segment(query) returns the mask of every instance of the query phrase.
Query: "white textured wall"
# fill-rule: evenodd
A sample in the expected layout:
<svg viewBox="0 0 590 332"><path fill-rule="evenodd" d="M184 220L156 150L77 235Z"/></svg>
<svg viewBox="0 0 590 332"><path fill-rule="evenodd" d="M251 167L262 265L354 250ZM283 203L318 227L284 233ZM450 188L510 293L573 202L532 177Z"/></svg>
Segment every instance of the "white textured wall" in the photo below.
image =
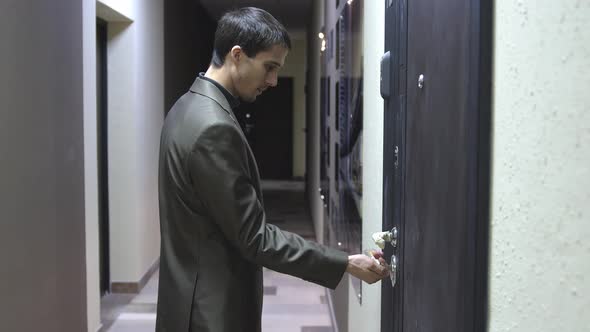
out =
<svg viewBox="0 0 590 332"><path fill-rule="evenodd" d="M290 33L292 45L291 51L288 54L283 67L279 73L280 77L293 77L293 158L293 167L292 171L294 177L303 177L305 173L305 96L304 90L305 86L306 47L307 40L304 33L295 31Z"/></svg>
<svg viewBox="0 0 590 332"><path fill-rule="evenodd" d="M538 1L498 0L495 4L495 32L493 106L493 158L490 299L490 331L540 332L545 331L590 331L590 174L590 39L590 2L584 0Z"/></svg>
<svg viewBox="0 0 590 332"><path fill-rule="evenodd" d="M159 136L164 114L164 72L163 49L164 45L163 0L151 1L129 0L125 1L101 1L103 5L130 19L126 22L109 22L108 31L108 96L109 194L110 258L111 282L138 282L159 256L159 225L157 189L157 167Z"/></svg>
<svg viewBox="0 0 590 332"><path fill-rule="evenodd" d="M384 104L380 94L380 60L384 52L384 9L384 1L365 0L361 2L364 6L363 21L363 66L364 70L363 77L363 158L362 243L363 248L375 248L371 234L382 229L383 145L383 118ZM350 284L349 293L349 311L348 324L350 332L380 332L381 284L377 283L372 285L362 284L362 306L357 300L354 288ZM384 282L389 282L388 278Z"/></svg>

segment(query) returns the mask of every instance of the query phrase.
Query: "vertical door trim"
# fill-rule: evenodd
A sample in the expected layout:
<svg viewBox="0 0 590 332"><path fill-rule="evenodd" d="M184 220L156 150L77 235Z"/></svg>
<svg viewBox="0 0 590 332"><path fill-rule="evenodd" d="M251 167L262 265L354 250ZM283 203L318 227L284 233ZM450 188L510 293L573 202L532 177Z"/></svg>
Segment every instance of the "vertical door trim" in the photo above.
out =
<svg viewBox="0 0 590 332"><path fill-rule="evenodd" d="M407 0L396 0L386 2L385 46L383 50L390 52L391 56L389 70L391 91L388 98L384 104L384 130L383 175L384 179L383 188L383 202L395 202L391 204L383 204L383 230L389 230L397 226L400 235L404 233L403 216L403 195L405 166L402 161L405 153L406 93L407 68L406 64L407 52ZM396 286L393 290L393 300L382 295L381 326L381 331L389 331L401 332L403 328L403 320L392 317L402 317L402 310L404 281L398 273ZM399 239L396 253L398 260L398 270L403 269L404 263L404 241L403 237ZM391 283L387 279L382 282L382 293L391 293ZM391 257L393 250L388 245L385 250L386 257ZM395 160L394 151L398 145L397 168L394 167Z"/></svg>
<svg viewBox="0 0 590 332"><path fill-rule="evenodd" d="M474 124L475 128L468 133L471 144L469 151L470 155L469 161L474 164L468 168L477 173L469 177L477 180L469 185L468 206L473 208L467 214L473 222L469 224L473 229L469 230L468 234L474 234L471 251L474 256L474 270L473 311L474 318L472 331L487 331L488 321L488 312L489 236L490 222L489 209L491 194L491 137L492 115L491 100L492 86L493 18L493 0L472 0L470 24L470 82L475 83L470 85L468 101L468 109L474 111L469 114L474 118L469 122Z"/></svg>

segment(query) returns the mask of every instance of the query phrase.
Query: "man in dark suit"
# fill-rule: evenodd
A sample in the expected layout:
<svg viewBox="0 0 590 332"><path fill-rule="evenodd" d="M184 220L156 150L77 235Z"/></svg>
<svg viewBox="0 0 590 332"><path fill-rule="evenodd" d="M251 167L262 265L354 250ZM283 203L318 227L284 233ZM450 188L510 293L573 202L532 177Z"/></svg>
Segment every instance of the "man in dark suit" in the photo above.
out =
<svg viewBox="0 0 590 332"><path fill-rule="evenodd" d="M365 255L352 255L312 242L267 223L256 161L232 110L241 101L251 102L267 88L276 86L278 73L290 48L290 39L284 27L268 13L256 8L244 8L225 14L219 22L215 37L213 58L207 72L198 76L189 91L179 99L167 115L161 137L159 174L161 253L156 332L208 331L213 332L261 331L262 293L262 266L335 289L345 271L371 284L387 276L385 268Z"/></svg>

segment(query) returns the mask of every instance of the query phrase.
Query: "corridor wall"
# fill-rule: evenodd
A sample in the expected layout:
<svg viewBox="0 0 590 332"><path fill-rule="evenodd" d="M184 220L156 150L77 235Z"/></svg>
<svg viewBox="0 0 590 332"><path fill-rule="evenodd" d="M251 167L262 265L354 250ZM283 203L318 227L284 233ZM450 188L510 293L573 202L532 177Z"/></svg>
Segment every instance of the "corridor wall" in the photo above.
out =
<svg viewBox="0 0 590 332"><path fill-rule="evenodd" d="M98 176L97 113L97 52L96 37L97 33L96 22L97 13L96 2L91 0L82 1L83 9L82 13L83 51L82 57L83 75L83 112L84 148L84 198L85 220L85 241L86 293L87 331L92 332L97 330L101 327L100 310L100 284L99 247L99 231Z"/></svg>
<svg viewBox="0 0 590 332"><path fill-rule="evenodd" d="M83 88L83 46L82 1L64 0L59 2L41 1L0 1L0 39L2 43L0 55L0 157L0 258L2 265L0 272L0 330L7 331L79 332L87 330L85 244Z"/></svg>
<svg viewBox="0 0 590 332"><path fill-rule="evenodd" d="M378 1L354 1L350 4L345 1L326 0L315 3L312 26L317 30L309 32L310 40L310 71L308 84L310 98L308 116L312 117L308 123L310 130L309 139L313 140L313 149L309 154L312 158L308 164L308 171L311 175L308 179L308 194L317 237L319 241L325 241L327 223L330 217L327 211L332 193L336 192L333 181L322 181L322 136L326 137L321 121L326 121L328 126L335 127L333 104L337 102L335 93L326 94L324 99L320 98L320 91L328 87L335 92L335 79L320 81L321 41L318 37L318 32L323 31L326 41L326 53L331 52L328 48L337 45L330 39L335 37L330 32L335 26L337 9L342 10L344 6L362 5L362 56L363 96L362 167L362 230L360 234L359 248L373 248L371 241L371 233L381 229L382 198L383 108L383 101L379 93L379 66L384 47L384 4ZM334 322L340 332L353 331L380 331L380 318L381 288L379 283L372 285L352 286L359 281L345 276L335 291L331 293L331 305L334 316ZM334 152L331 145L325 159L330 158L326 173L333 177L335 164L333 156ZM321 111L327 104L332 105L330 115L323 120ZM336 136L337 132L332 128L328 137ZM324 185L323 191L317 191Z"/></svg>
<svg viewBox="0 0 590 332"><path fill-rule="evenodd" d="M108 29L107 62L108 87L109 201L110 275L112 285L116 290L141 285L150 269L154 267L159 256L159 220L157 184L159 137L164 115L164 27L163 0L153 1L128 0L124 1L98 0L101 4L118 13L123 19L109 21Z"/></svg>
<svg viewBox="0 0 590 332"><path fill-rule="evenodd" d="M363 159L363 186L361 247L365 249L376 248L371 237L372 233L382 229L383 175L383 117L384 103L380 93L380 61L384 51L384 30L385 24L384 9L385 1L378 1L364 0L363 5L363 99ZM350 332L359 331L380 331L381 282L372 285L362 284L362 302L358 301L353 292L349 290L349 302L348 323ZM386 278L383 282L389 282Z"/></svg>
<svg viewBox="0 0 590 332"><path fill-rule="evenodd" d="M294 30L290 30L289 33L291 40L292 47L287 56L284 65L279 72L279 77L289 77L293 79L293 108L292 127L293 156L292 177L302 180L305 174L306 156L305 151L306 147L305 118L306 117L305 110L306 99L305 88L305 82L307 37L302 31Z"/></svg>
<svg viewBox="0 0 590 332"><path fill-rule="evenodd" d="M308 73L306 81L307 90L306 119L307 134L306 151L306 193L309 203L311 216L313 221L316 238L318 242L323 243L324 235L323 231L324 225L324 204L321 199L320 186L320 169L321 165L320 148L320 117L321 111L320 106L320 94L321 90L320 79L321 75L320 56L321 40L318 35L324 24L324 0L313 2L312 8L311 25L307 32L308 36L307 41L308 41L307 54Z"/></svg>

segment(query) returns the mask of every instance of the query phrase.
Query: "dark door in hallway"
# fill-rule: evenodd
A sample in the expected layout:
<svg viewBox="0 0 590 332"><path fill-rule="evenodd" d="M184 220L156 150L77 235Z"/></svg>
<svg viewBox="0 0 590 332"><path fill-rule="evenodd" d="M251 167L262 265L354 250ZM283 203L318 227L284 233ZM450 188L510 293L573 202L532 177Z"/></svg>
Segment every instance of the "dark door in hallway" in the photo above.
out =
<svg viewBox="0 0 590 332"><path fill-rule="evenodd" d="M257 161L262 179L291 179L293 174L293 90L293 78L287 77L279 77L277 86L269 89L259 96L254 103L242 103L236 113L241 123Z"/></svg>
<svg viewBox="0 0 590 332"><path fill-rule="evenodd" d="M387 0L385 49L391 53L389 71L391 81L389 95L385 94L384 187L383 230L398 229L399 238L396 247L388 245L385 252L387 259L393 255L398 258L396 286L384 281L382 288L382 331L410 332L419 331L455 332L485 331L487 263L487 230L489 226L487 207L489 195L489 66L491 19L489 22L490 4L485 0L448 0L443 2L434 0Z"/></svg>
<svg viewBox="0 0 590 332"><path fill-rule="evenodd" d="M109 245L109 220L108 189L108 150L107 109L107 22L97 18L97 47L96 60L97 70L96 74L97 80L96 84L97 88L97 139L98 203L99 235L99 259L100 281L100 294L103 295L110 291Z"/></svg>

